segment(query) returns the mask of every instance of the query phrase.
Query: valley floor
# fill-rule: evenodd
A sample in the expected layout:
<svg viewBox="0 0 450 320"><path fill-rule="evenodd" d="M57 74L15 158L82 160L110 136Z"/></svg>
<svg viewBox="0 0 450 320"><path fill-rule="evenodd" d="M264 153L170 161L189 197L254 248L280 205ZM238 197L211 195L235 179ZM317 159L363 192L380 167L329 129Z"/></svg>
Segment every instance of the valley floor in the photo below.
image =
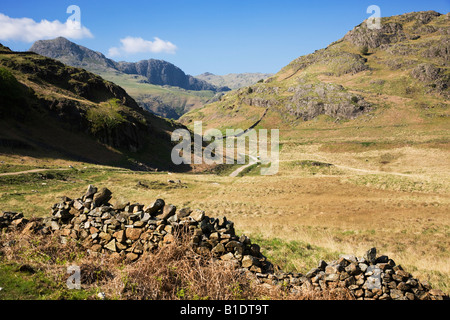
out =
<svg viewBox="0 0 450 320"><path fill-rule="evenodd" d="M27 216L48 216L51 206L59 196L81 196L88 184L109 188L113 193L113 201L125 200L148 204L159 198L180 208L187 207L203 209L210 217L225 216L234 223L238 233L247 235L256 243L260 244L265 255L284 270L306 273L322 259L333 259L342 253L361 255L371 247L376 247L379 253L391 257L419 279L428 280L433 286L446 292L450 292L450 202L449 191L450 171L448 165L449 154L448 149L417 145L382 148L360 143L357 151L355 146L334 150L331 145L287 139L281 142L279 174L272 176L260 176L258 164L248 167L236 177L229 175L239 167L235 166L216 174L143 173L114 168L60 160L1 155L1 172L27 171L37 167L46 171L0 177L0 211L21 211Z"/></svg>

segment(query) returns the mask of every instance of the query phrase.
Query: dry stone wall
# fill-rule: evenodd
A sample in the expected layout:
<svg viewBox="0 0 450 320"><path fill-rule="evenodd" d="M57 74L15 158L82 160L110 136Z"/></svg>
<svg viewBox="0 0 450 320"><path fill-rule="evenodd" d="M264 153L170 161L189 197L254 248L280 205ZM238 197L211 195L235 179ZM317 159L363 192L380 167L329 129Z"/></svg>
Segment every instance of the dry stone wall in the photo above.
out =
<svg viewBox="0 0 450 320"><path fill-rule="evenodd" d="M363 258L350 255L342 255L336 260L330 262L320 261L317 267L304 274L282 272L261 253L260 247L245 235L239 236L235 233L234 224L225 217L212 218L206 215L204 211L185 208L178 210L175 206L158 199L150 205L135 203L109 204L113 193L105 187L100 190L90 184L84 195L75 199L64 197L52 207L50 217L26 220L22 213L0 212L0 229L8 230L21 229L23 233L38 232L45 234L55 233L63 243L71 239L79 241L91 254L109 254L129 262L135 261L143 254L175 241L177 237L188 236L195 251L201 255L210 255L214 258L227 261L262 285L267 286L278 286L293 292L308 290L347 289L355 299L398 300L443 300L449 297L441 291L431 288L429 284L418 280L387 256L378 256L375 248L369 249Z"/></svg>

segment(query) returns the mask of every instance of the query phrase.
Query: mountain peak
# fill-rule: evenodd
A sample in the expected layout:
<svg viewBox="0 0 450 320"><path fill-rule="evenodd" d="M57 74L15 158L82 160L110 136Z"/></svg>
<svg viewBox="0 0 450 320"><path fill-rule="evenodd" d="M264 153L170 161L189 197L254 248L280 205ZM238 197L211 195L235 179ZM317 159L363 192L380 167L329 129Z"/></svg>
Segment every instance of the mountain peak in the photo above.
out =
<svg viewBox="0 0 450 320"><path fill-rule="evenodd" d="M201 90L222 91L229 91L230 89L225 87L219 88L205 81L197 79L184 73L180 68L166 61L154 59L142 60L138 62L117 62L107 58L101 53L92 50L72 42L63 37L59 37L51 40L40 40L35 42L29 50L44 56L59 60L68 65L76 67L81 67L96 73L100 73L111 71L119 71L127 74L140 75L146 77L151 84L160 85L166 85L179 87L184 89L197 91Z"/></svg>
<svg viewBox="0 0 450 320"><path fill-rule="evenodd" d="M208 72L206 72L200 75L198 76L215 76L215 74Z"/></svg>

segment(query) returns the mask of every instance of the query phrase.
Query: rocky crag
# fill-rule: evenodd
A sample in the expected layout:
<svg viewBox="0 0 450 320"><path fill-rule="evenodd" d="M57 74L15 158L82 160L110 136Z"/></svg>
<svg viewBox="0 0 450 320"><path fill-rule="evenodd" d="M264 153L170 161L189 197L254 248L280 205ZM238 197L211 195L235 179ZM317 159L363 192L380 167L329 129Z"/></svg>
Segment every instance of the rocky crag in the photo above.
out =
<svg viewBox="0 0 450 320"><path fill-rule="evenodd" d="M63 243L72 240L78 240L91 255L109 254L128 263L135 261L146 252L159 248L163 249L166 244L176 241L183 236L189 236L190 243L198 255L212 255L214 259L226 260L241 272L246 274L263 286L283 288L294 293L303 290L321 290L340 289L347 290L355 299L364 300L440 300L449 299L448 295L437 289L432 289L428 283L418 280L387 256L378 254L375 248L368 250L364 256L342 255L336 260L330 262L320 261L317 266L304 275L299 273L284 272L270 262L262 253L259 245L252 243L251 239L244 235L239 236L235 233L234 224L225 217L214 218L207 216L203 210L185 208L178 210L175 206L158 199L150 205L135 203L123 203L109 204L113 194L107 187L99 190L91 184L84 195L75 199L62 197L60 202L53 204L50 217L26 219L22 213L4 212L0 214L0 230L4 231L19 230L24 233L56 234Z"/></svg>

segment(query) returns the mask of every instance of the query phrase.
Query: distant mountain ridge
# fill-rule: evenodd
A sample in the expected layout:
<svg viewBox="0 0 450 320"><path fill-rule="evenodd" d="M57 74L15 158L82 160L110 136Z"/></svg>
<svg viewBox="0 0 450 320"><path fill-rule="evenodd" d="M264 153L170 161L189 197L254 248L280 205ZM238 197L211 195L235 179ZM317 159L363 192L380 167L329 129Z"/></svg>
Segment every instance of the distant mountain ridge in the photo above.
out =
<svg viewBox="0 0 450 320"><path fill-rule="evenodd" d="M106 72L117 71L132 75L140 75L146 77L150 84L175 86L188 90L200 91L201 90L210 90L216 92L229 91L230 89L226 87L217 87L207 82L186 74L178 67L166 61L153 59L138 61L140 62L117 62L104 56L103 54L74 43L62 37L50 40L40 40L35 42L28 50L50 58L56 59L68 65L75 67L81 67L91 71Z"/></svg>
<svg viewBox="0 0 450 320"><path fill-rule="evenodd" d="M221 87L228 87L233 90L252 85L259 81L264 80L274 75L273 74L265 73L232 73L224 75L216 75L212 73L207 72L196 76L194 76L198 79L203 80L216 86Z"/></svg>

